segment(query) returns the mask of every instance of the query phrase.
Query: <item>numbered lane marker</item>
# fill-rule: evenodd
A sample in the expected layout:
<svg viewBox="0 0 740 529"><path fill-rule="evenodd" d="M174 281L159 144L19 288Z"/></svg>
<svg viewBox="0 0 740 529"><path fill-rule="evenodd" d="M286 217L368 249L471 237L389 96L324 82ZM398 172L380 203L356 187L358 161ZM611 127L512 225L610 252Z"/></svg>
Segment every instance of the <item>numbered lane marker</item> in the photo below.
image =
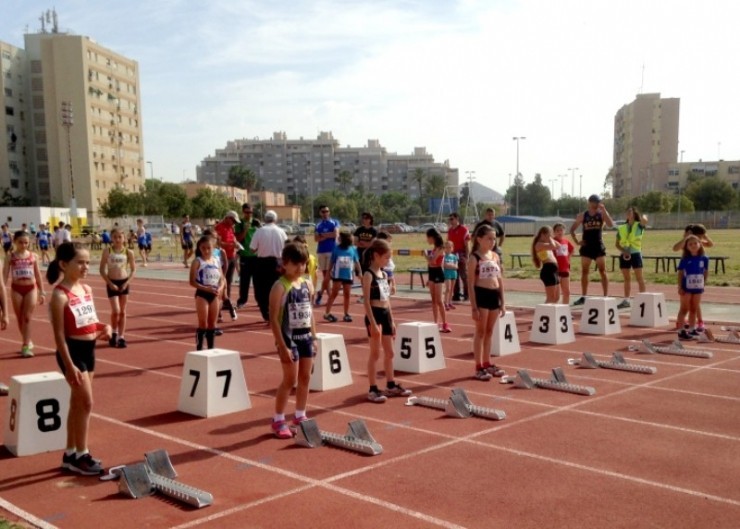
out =
<svg viewBox="0 0 740 529"><path fill-rule="evenodd" d="M618 309L617 308L617 299L610 297L587 297L581 315L579 332L587 334L606 335L617 334L621 332L621 327Z"/></svg>
<svg viewBox="0 0 740 529"><path fill-rule="evenodd" d="M66 425L69 408L70 389L63 375L57 372L41 373L11 377L8 398L8 411L4 431L4 443L10 452L17 456L31 455L66 448Z"/></svg>
<svg viewBox="0 0 740 529"><path fill-rule="evenodd" d="M538 304L535 309L530 337L530 342L545 344L563 344L575 342L575 335L573 329L573 323L570 308L567 304Z"/></svg>
<svg viewBox="0 0 740 529"><path fill-rule="evenodd" d="M412 373L422 373L446 368L441 339L437 325L432 323L422 322L412 322L398 325L394 346L394 366L396 370Z"/></svg>
<svg viewBox="0 0 740 529"><path fill-rule="evenodd" d="M499 317L494 327L491 345L490 356L502 356L517 353L521 351L520 343L514 313L508 310L503 317Z"/></svg>
<svg viewBox="0 0 740 529"><path fill-rule="evenodd" d="M664 293L639 293L635 298L632 304L630 316L630 325L641 327L661 327L669 325L669 321Z"/></svg>
<svg viewBox="0 0 740 529"><path fill-rule="evenodd" d="M211 350L190 352L186 356L183 368L179 397L178 410L190 414L203 417L212 417L252 408L244 376L241 360L238 352L219 349Z"/></svg>
<svg viewBox="0 0 740 529"><path fill-rule="evenodd" d="M309 387L313 391L322 391L351 385L353 381L349 361L343 336L341 334L317 333L317 354L314 360Z"/></svg>

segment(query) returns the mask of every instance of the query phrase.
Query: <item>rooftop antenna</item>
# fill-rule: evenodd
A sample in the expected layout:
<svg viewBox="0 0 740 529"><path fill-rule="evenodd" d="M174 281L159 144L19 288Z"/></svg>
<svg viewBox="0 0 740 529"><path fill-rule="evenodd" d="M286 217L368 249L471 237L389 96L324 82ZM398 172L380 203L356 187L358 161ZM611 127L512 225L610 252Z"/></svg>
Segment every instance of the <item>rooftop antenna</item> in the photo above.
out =
<svg viewBox="0 0 740 529"><path fill-rule="evenodd" d="M42 11L41 17L40 15L39 19L41 23L41 33L46 33L44 20L44 14Z"/></svg>
<svg viewBox="0 0 740 529"><path fill-rule="evenodd" d="M58 17L55 9L56 8L52 9L52 17L53 25L52 29L53 33L58 33Z"/></svg>
<svg viewBox="0 0 740 529"><path fill-rule="evenodd" d="M645 65L643 62L641 73L641 83L639 93L642 94L644 86L644 79L645 69Z"/></svg>

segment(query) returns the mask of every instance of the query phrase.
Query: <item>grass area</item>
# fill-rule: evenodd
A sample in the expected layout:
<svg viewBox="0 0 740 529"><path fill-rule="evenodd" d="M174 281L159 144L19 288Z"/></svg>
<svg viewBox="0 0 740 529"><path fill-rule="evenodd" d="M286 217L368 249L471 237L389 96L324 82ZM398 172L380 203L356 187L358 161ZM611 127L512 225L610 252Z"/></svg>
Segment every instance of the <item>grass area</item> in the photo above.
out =
<svg viewBox="0 0 740 529"><path fill-rule="evenodd" d="M707 250L707 255L728 256L726 263L726 274L719 273L715 276L713 264L710 270L707 284L717 286L740 286L740 230L716 230L709 233L716 246ZM523 258L523 269L511 269L511 253L530 253L531 237L508 237L503 244L505 272L506 277L517 278L539 278L539 271L535 268L530 259ZM643 252L647 255L673 255L672 246L682 237L682 231L673 230L648 231L643 240ZM393 248L428 249L424 234L394 234L393 239ZM655 273L654 261L647 261L644 270L645 279L649 283L676 284L676 272L665 273L661 272ZM413 267L425 267L427 262L421 257L394 256L398 271L405 271ZM604 233L608 256L617 253L615 246L616 231L609 231ZM622 283L622 275L617 266L614 272L610 272L611 258L607 256L607 270L610 281ZM580 277L581 266L577 248L571 262L573 277ZM598 272L592 272L589 277L593 281L598 281Z"/></svg>

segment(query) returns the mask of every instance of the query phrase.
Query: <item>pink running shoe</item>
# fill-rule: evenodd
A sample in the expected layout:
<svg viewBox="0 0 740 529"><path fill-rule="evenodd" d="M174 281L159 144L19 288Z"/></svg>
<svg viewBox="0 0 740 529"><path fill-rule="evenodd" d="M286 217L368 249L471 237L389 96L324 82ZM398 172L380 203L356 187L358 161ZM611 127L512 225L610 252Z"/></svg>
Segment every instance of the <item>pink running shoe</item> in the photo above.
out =
<svg viewBox="0 0 740 529"><path fill-rule="evenodd" d="M440 328L440 332L445 333L449 333L451 332L451 328L448 323L443 323Z"/></svg>
<svg viewBox="0 0 740 529"><path fill-rule="evenodd" d="M271 425L272 430L276 437L280 439L290 439L293 437L293 433L290 430L286 421L282 420L283 421L273 421Z"/></svg>

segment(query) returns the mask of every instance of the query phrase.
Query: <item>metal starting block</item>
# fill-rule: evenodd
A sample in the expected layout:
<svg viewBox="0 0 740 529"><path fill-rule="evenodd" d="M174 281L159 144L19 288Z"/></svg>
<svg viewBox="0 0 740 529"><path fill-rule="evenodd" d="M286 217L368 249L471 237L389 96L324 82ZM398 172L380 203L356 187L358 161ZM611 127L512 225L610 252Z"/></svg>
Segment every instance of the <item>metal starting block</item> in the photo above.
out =
<svg viewBox="0 0 740 529"><path fill-rule="evenodd" d="M636 364L628 364L621 353L614 352L611 361L603 361L595 359L592 353L584 352L581 359L573 358L568 359L568 364L578 366L582 368L594 369L603 368L645 374L654 374L658 371L656 367Z"/></svg>
<svg viewBox="0 0 740 529"><path fill-rule="evenodd" d="M657 353L671 355L698 358L703 358L707 359L712 358L713 354L712 352L685 348L682 343L676 340L670 346L656 346L646 339L641 341L641 346L639 351L644 353L655 354Z"/></svg>
<svg viewBox="0 0 740 529"><path fill-rule="evenodd" d="M157 492L197 508L205 507L213 503L213 496L207 492L174 480L177 475L166 450L161 449L145 454L145 462L132 465L124 465L110 468L108 473L100 477L102 481L119 480L119 491L126 496L136 499L152 495Z"/></svg>
<svg viewBox="0 0 740 529"><path fill-rule="evenodd" d="M536 387L588 396L593 396L596 392L595 388L588 386L582 386L568 383L562 368L552 368L553 377L549 380L534 378L525 370L519 370L516 377L508 376L502 377L500 383L513 383L515 387L527 389L534 389Z"/></svg>
<svg viewBox="0 0 740 529"><path fill-rule="evenodd" d="M357 419L349 423L347 434L343 436L339 434L329 432L321 431L313 418L302 422L297 426L296 437L296 443L302 446L312 448L317 448L326 444L335 446L363 454L372 456L381 454L384 448L373 438L363 420Z"/></svg>
<svg viewBox="0 0 740 529"><path fill-rule="evenodd" d="M454 388L448 400L441 399L423 396L419 397L415 396L407 399L406 406L420 406L443 410L449 416L457 418L467 418L474 416L495 420L503 420L506 416L505 412L501 410L474 405L469 399L463 388Z"/></svg>
<svg viewBox="0 0 740 529"><path fill-rule="evenodd" d="M706 328L704 332L699 335L698 343L716 342L736 344L740 344L740 328L732 327L730 328L726 327L722 327L721 330L729 330L730 334L726 336L719 336L715 337L710 329Z"/></svg>
<svg viewBox="0 0 740 529"><path fill-rule="evenodd" d="M740 327L736 326L722 326L719 328L723 331L731 332L736 333L740 333Z"/></svg>
<svg viewBox="0 0 740 529"><path fill-rule="evenodd" d="M9 391L9 387L5 384L4 383L0 383L0 396L3 396L8 395Z"/></svg>

